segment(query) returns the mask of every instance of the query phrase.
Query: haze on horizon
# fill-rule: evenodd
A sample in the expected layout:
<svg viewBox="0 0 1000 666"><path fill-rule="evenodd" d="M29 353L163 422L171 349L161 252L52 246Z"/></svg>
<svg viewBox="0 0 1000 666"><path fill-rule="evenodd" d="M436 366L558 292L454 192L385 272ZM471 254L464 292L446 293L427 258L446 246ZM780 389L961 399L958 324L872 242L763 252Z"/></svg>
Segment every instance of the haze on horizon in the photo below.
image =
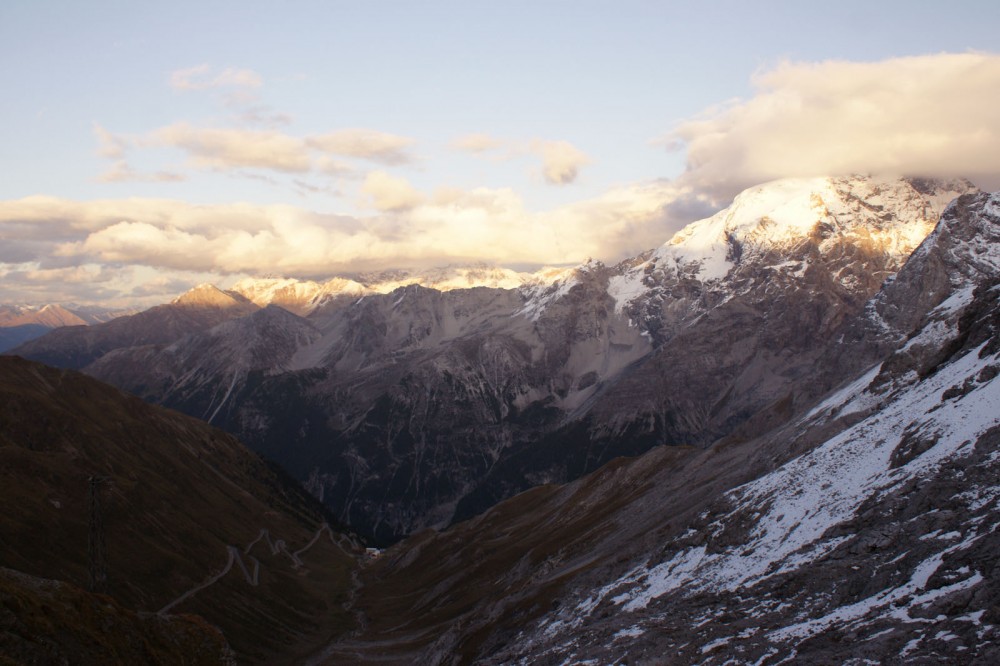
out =
<svg viewBox="0 0 1000 666"><path fill-rule="evenodd" d="M483 261L517 267L615 261L661 244L681 226L716 211L747 186L783 177L868 173L971 178L983 188L1000 188L1000 56L995 50L1000 6L972 0L944 9L933 3L897 2L808 7L793 3L595 3L310 2L194 4L140 7L124 3L10 2L0 8L1 78L9 97L0 113L5 176L0 188L0 302L63 302L147 305L163 302L199 282L230 283L244 275L272 274L315 279L355 271Z"/></svg>

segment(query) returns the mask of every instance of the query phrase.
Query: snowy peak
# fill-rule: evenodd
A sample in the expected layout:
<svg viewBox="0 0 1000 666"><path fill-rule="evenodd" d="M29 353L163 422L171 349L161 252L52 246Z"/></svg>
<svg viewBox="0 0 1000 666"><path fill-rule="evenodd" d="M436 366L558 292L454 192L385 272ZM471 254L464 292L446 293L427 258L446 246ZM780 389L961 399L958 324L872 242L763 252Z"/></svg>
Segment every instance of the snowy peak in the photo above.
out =
<svg viewBox="0 0 1000 666"><path fill-rule="evenodd" d="M205 307L225 309L237 307L245 308L252 303L243 295L235 292L222 290L212 284L204 283L193 288L172 301L173 305L193 307Z"/></svg>
<svg viewBox="0 0 1000 666"><path fill-rule="evenodd" d="M0 306L0 327L10 327L34 324L51 328L78 325L87 325L87 321L62 306L54 304L48 304L43 306Z"/></svg>
<svg viewBox="0 0 1000 666"><path fill-rule="evenodd" d="M245 297L260 307L276 305L303 317L310 313L323 303L342 296L357 297L372 292L366 286L352 280L341 278L334 278L322 283L311 281L302 281L292 278L246 278L234 284L231 290Z"/></svg>
<svg viewBox="0 0 1000 666"><path fill-rule="evenodd" d="M1000 193L989 194L981 192L960 197L947 207L939 223L892 280L887 282L873 300L866 312L867 337L893 340L909 334L920 321L920 313L943 304L946 299L952 301L952 309L969 298L976 285L1000 276Z"/></svg>
<svg viewBox="0 0 1000 666"><path fill-rule="evenodd" d="M729 207L708 218L692 223L677 233L646 260L632 263L611 279L609 287L619 310L661 285L684 285L685 290L702 287L722 292L723 298L756 279L757 283L776 280L791 284L800 281L810 270L818 267L843 289L868 299L868 290L900 267L932 230L948 203L961 195L979 191L966 180L941 181L853 176L830 178L786 179L751 188L738 195Z"/></svg>
<svg viewBox="0 0 1000 666"><path fill-rule="evenodd" d="M364 282L373 290L379 293L389 293L400 287L412 285L417 285L442 291L480 287L514 289L535 282L539 279L534 273L519 272L506 268L484 264L475 264L467 266L454 265L419 271L406 270L362 276Z"/></svg>
<svg viewBox="0 0 1000 666"><path fill-rule="evenodd" d="M907 179L883 179L856 176L841 178L786 179L751 188L738 195L731 206L709 218L693 223L679 232L655 253L653 261L675 266L678 273L687 272L703 282L723 279L733 267L753 254L775 249L788 249L809 236L854 236L902 259L909 255L930 232L947 204L960 195L975 191L975 187L966 181L915 181ZM827 241L820 249L830 248L835 244Z"/></svg>
<svg viewBox="0 0 1000 666"><path fill-rule="evenodd" d="M480 287L499 289L513 289L552 284L573 269L547 268L531 273L485 264L447 266L419 271L406 269L361 274L353 277L335 277L323 282L285 278L246 278L235 283L230 291L241 295L259 306L278 305L300 316L306 316L332 304L373 294L388 294L400 288L416 285L442 292Z"/></svg>

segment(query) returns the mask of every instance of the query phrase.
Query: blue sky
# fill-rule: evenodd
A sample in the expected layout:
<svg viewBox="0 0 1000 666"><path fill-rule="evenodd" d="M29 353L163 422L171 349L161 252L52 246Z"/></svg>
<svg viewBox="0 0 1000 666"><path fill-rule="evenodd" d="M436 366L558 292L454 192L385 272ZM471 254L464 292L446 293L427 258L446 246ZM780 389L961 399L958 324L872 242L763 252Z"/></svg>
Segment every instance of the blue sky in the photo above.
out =
<svg viewBox="0 0 1000 666"><path fill-rule="evenodd" d="M5 178L0 182L1 302L48 300L156 302L197 281L268 272L310 277L395 265L437 264L477 260L528 266L581 261L591 256L611 261L662 242L679 226L725 203L740 188L762 179L849 170L968 175L991 186L997 173L995 100L1000 2L858 2L394 2L63 2L7 0L0 8L0 142ZM897 125L891 114L906 114L909 125L893 144L907 146L891 161L884 146L863 151ZM804 152L830 159L762 159L801 142ZM859 146L847 159L829 157L836 142ZM875 109L859 118L858 105Z"/></svg>

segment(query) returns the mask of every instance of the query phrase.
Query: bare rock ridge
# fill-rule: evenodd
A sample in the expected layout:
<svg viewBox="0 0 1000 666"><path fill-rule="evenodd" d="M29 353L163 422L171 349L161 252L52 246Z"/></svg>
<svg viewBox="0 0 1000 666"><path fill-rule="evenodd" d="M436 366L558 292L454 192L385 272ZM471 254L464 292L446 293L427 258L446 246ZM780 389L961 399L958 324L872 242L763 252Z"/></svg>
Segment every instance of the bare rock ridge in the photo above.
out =
<svg viewBox="0 0 1000 666"><path fill-rule="evenodd" d="M40 306L14 305L0 305L0 353L38 337L57 327L85 325L105 322L118 316L133 314L129 311L92 307L71 306L67 308L57 304L48 304Z"/></svg>
<svg viewBox="0 0 1000 666"><path fill-rule="evenodd" d="M412 283L384 293L341 283L326 290L280 280L245 283L228 292L203 288L217 300L184 310L179 302L143 313L156 327L137 331L139 320L47 336L16 351L31 358L81 368L140 396L212 421L285 466L344 521L387 542L419 529L469 517L530 486L574 479L621 455L637 455L660 444L706 446L723 436L755 437L793 417L859 369L836 359L842 340L854 340L854 357L873 364L886 349L859 321L879 306L869 302L931 231L948 201L975 190L969 183L852 177L780 181L746 191L727 210L688 226L660 248L613 267L593 262L545 279L522 277L518 289L479 287L441 291ZM244 316L269 300L309 316ZM221 308L220 293L247 301ZM920 317L924 302L910 309Z"/></svg>
<svg viewBox="0 0 1000 666"><path fill-rule="evenodd" d="M729 435L705 448L662 445L634 459L618 459L570 484L537 486L441 533L422 532L396 544L364 574L358 607L367 617L364 631L326 646L320 663L466 663L489 664L638 663L729 664L930 663L993 664L1000 658L1000 593L998 480L1000 476L1000 249L1000 194L962 196L947 209L939 226L910 261L975 253L978 267L941 261L944 288L928 298L922 318L873 366L858 373L806 409L757 436ZM905 268L863 308L863 318L880 308L900 312L912 299L910 290L891 286L917 276Z"/></svg>

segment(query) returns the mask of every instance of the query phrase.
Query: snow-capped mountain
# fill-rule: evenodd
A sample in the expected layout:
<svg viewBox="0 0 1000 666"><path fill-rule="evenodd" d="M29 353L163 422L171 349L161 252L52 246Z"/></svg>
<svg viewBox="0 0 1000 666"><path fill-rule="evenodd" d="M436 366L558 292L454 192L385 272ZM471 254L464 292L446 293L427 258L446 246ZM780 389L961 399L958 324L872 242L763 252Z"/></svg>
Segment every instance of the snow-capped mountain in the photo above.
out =
<svg viewBox="0 0 1000 666"><path fill-rule="evenodd" d="M743 451L774 459L805 445L806 453L705 503L698 514L674 528L662 525L660 542L637 557L640 562L613 575L603 585L575 590L573 601L544 616L496 661L558 662L580 658L629 659L651 654L671 654L682 663L779 663L783 660L845 662L850 658L880 661L897 657L985 664L996 658L1000 619L991 601L1000 590L1000 577L992 563L998 546L1000 455L1000 286L996 272L972 294L956 290L929 315L924 326L894 355L826 399L801 418ZM672 502L663 499L656 510L670 512ZM985 207L1000 203L994 196Z"/></svg>
<svg viewBox="0 0 1000 666"><path fill-rule="evenodd" d="M450 266L424 270L396 270L337 277L321 282L288 278L245 278L233 284L230 290L244 296L259 306L277 305L301 316L307 316L321 310L328 311L365 295L390 293L402 287L416 285L440 291L485 287L495 289L512 289L551 282L567 269L549 268L530 273L484 264L468 266Z"/></svg>
<svg viewBox="0 0 1000 666"><path fill-rule="evenodd" d="M85 325L89 322L71 311L57 304L47 304L42 306L0 306L0 327L10 327L34 324L52 328L64 326Z"/></svg>
<svg viewBox="0 0 1000 666"><path fill-rule="evenodd" d="M376 286L408 281L413 275L358 276L355 282L305 283L273 279L239 283L227 292L205 286L165 307L178 308L186 302L231 320L274 302L309 316L243 318L216 331L209 326L188 327L173 337L140 336L94 364L100 353L87 356L88 371L154 401L180 408L231 430L302 478L343 520L387 540L421 528L471 516L532 485L571 480L619 455L635 455L661 444L706 446L723 436L752 438L789 419L886 350L859 324L869 301L934 226L946 201L975 190L969 183L853 177L780 181L744 192L730 208L686 228L661 247L613 267L596 262L528 277L486 269L452 271L425 279L440 285L470 280L522 285L515 289L483 287L442 290L411 284L380 294ZM854 345L850 364L835 356L844 340ZM921 300L909 309L919 317L931 306ZM241 343L254 330L260 345Z"/></svg>
<svg viewBox="0 0 1000 666"><path fill-rule="evenodd" d="M633 460L619 459L571 484L536 487L440 534L420 533L398 544L364 574L359 606L367 612L365 630L326 648L326 658L435 663L460 655L465 661L486 664L640 663L724 664L917 663L993 664L1000 655L1000 614L994 602L1000 592L1000 530L1000 274L996 267L1000 195L964 195L947 209L936 231L860 315L879 307L901 310L912 300L907 289L892 289L930 257L977 256L976 277L965 261L944 268L946 288L931 296L917 326L888 355L797 414L753 437L729 436L704 449L660 446Z"/></svg>
<svg viewBox="0 0 1000 666"><path fill-rule="evenodd" d="M0 353L45 334L55 328L66 326L79 326L105 322L120 316L134 314L133 311L74 305L66 306L56 304L44 305L0 305Z"/></svg>
<svg viewBox="0 0 1000 666"><path fill-rule="evenodd" d="M260 308L238 293L225 291L208 284L200 285L169 303L132 315L119 317L106 322L84 327L61 327L15 348L9 352L54 366L81 369L113 350L153 344L165 344L176 341L193 332L208 329L227 320L248 315Z"/></svg>

